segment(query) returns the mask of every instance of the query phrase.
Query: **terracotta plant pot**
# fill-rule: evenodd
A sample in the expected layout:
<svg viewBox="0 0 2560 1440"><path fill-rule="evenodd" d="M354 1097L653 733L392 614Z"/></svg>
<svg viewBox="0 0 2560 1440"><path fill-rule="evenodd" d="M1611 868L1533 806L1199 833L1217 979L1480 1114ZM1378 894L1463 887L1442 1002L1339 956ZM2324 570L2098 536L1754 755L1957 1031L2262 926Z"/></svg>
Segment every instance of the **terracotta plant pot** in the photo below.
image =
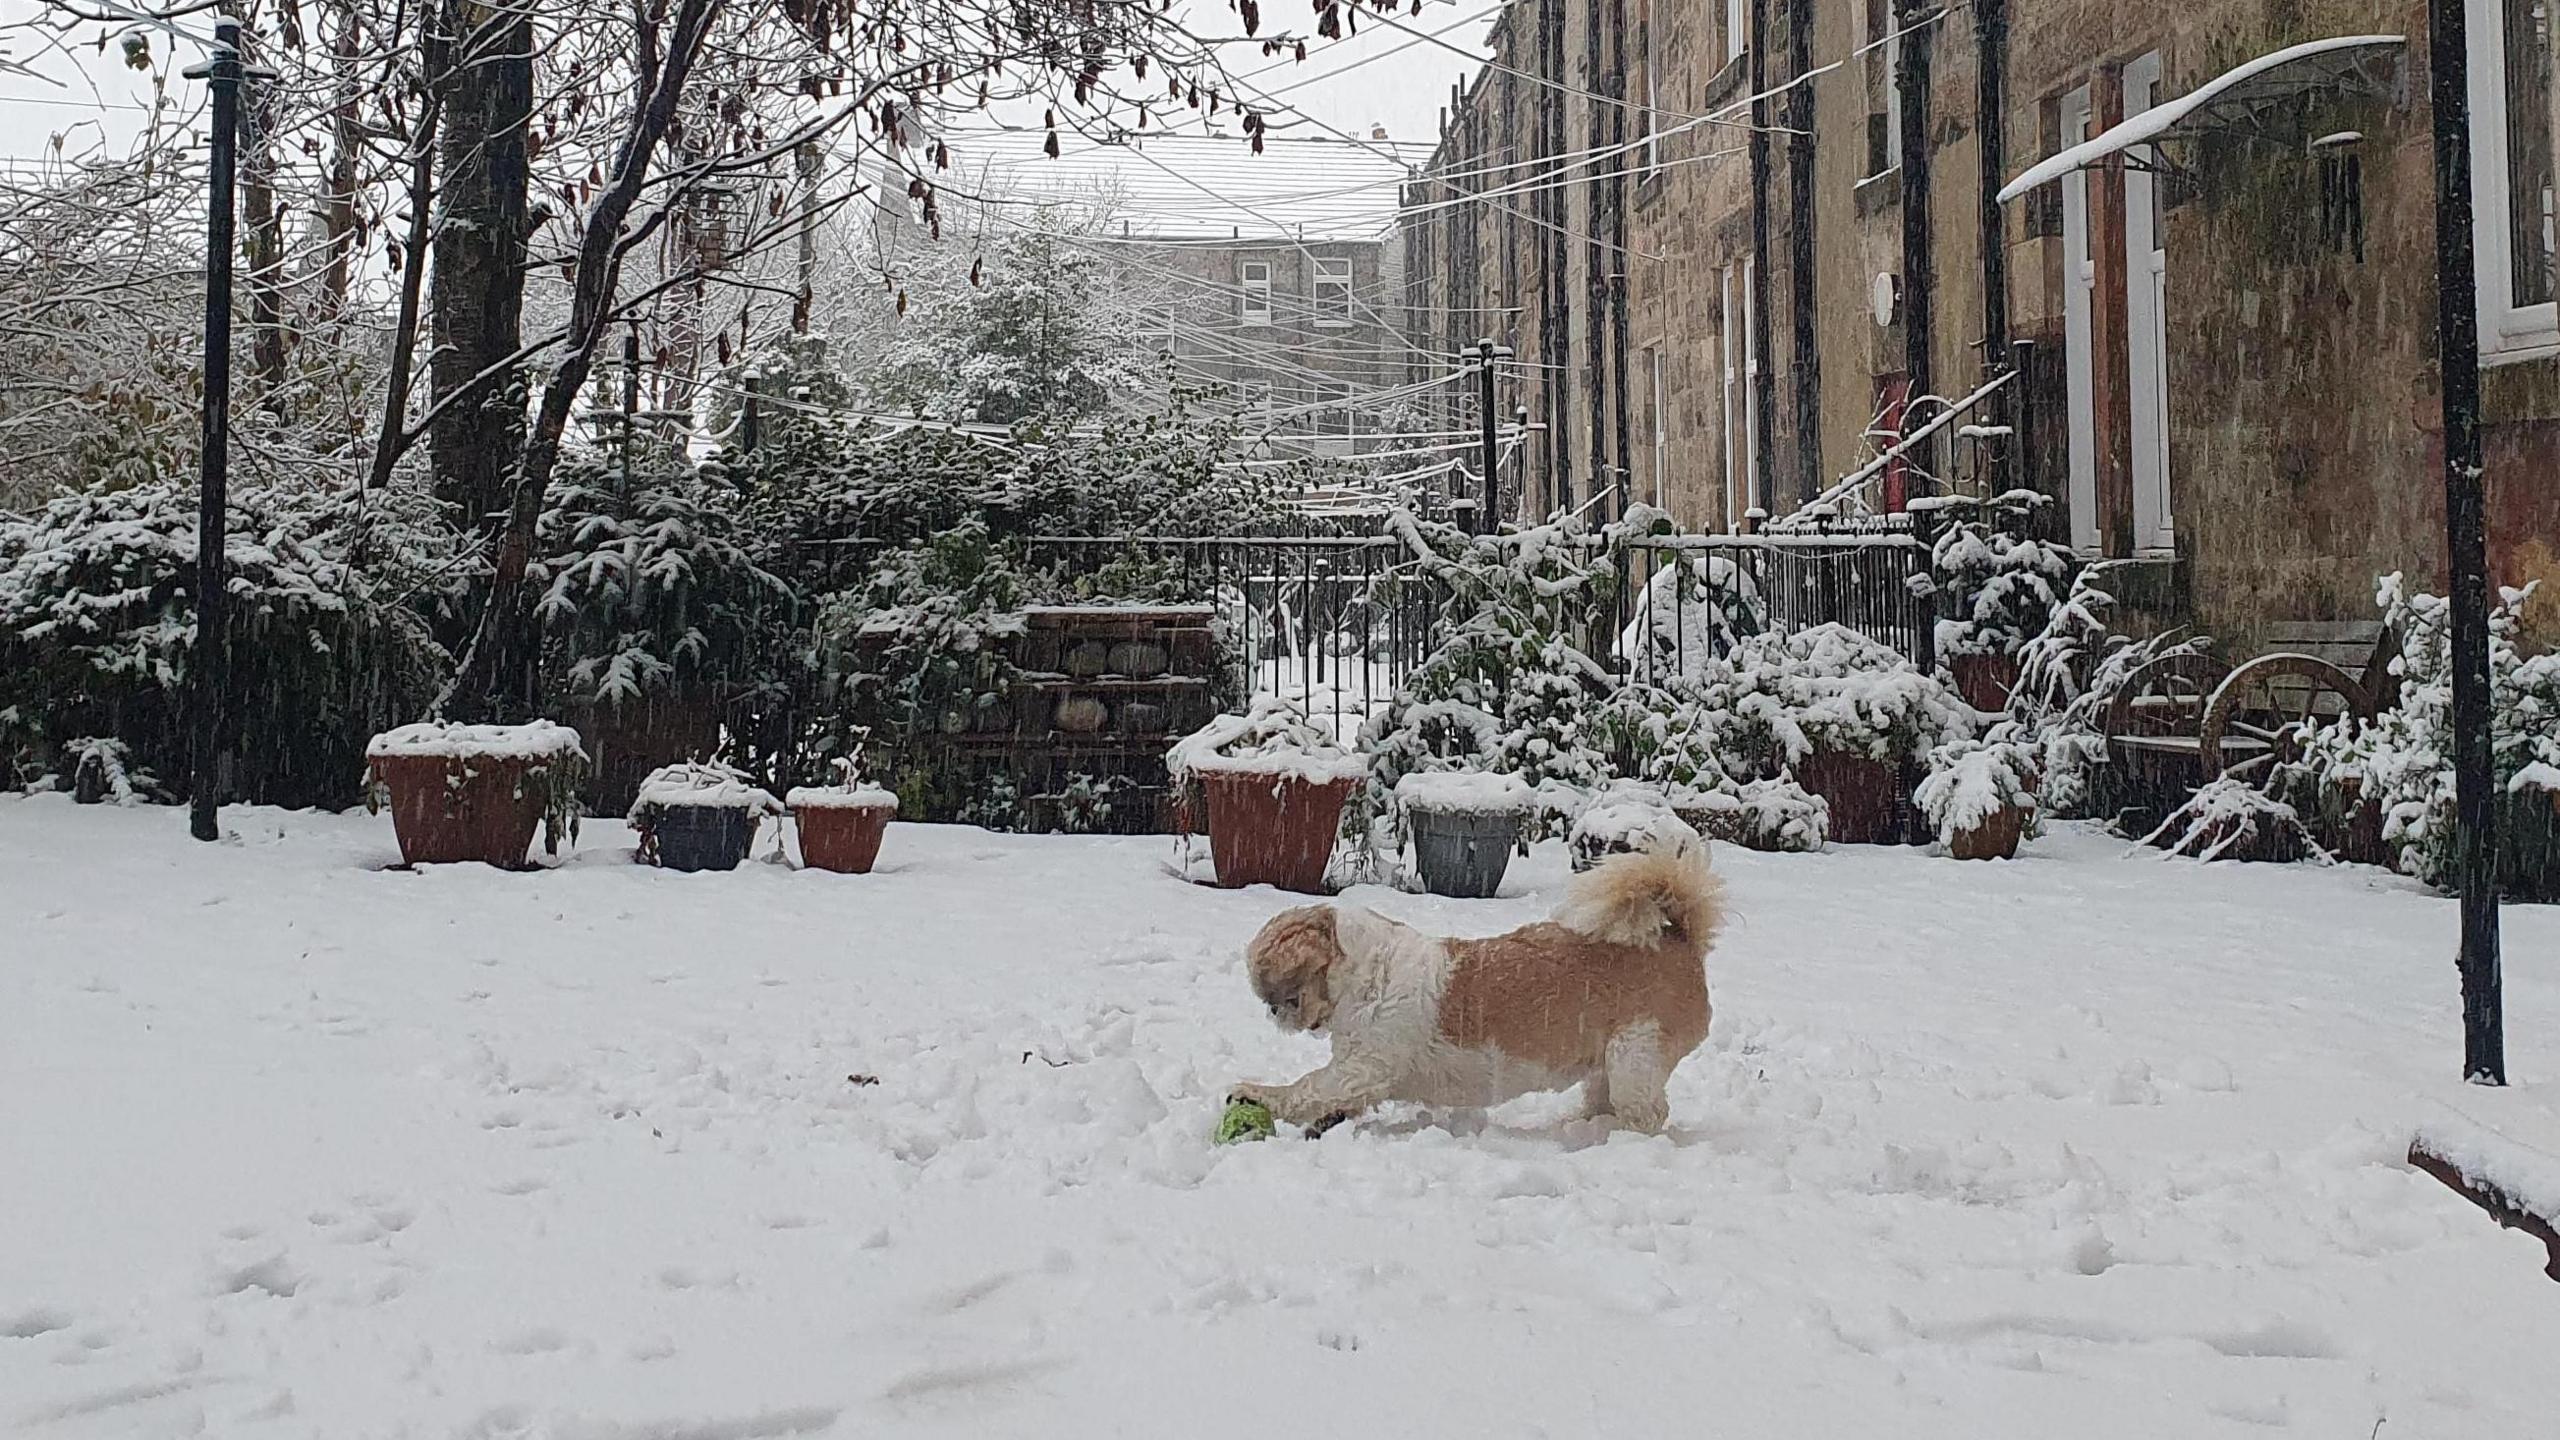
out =
<svg viewBox="0 0 2560 1440"><path fill-rule="evenodd" d="M2022 807L2004 806L1974 827L1957 832L1949 842L1949 855L1958 860L1985 860L2014 858L2023 837L2027 813Z"/></svg>
<svg viewBox="0 0 2560 1440"><path fill-rule="evenodd" d="M373 778L386 793L402 858L407 865L480 862L507 868L522 868L545 811L546 797L542 783L525 778L535 762L519 757L455 757L420 755L385 755L369 761Z"/></svg>
<svg viewBox="0 0 2560 1440"><path fill-rule="evenodd" d="M1219 885L1229 889L1263 883L1299 893L1324 894L1324 875L1334 847L1343 807L1359 780L1350 777L1319 779L1297 774L1222 769L1201 771L1197 777L1206 796L1212 855Z"/></svg>
<svg viewBox="0 0 2560 1440"><path fill-rule="evenodd" d="M1792 767L1795 778L1805 791L1823 798L1830 810L1829 838L1835 843L1854 844L1894 843L1900 833L1905 797L1895 765L1839 752L1816 749Z"/></svg>
<svg viewBox="0 0 2560 1440"><path fill-rule="evenodd" d="M2020 675L2020 662L2012 655L1960 655L1947 662L1957 690L1966 703L1979 711L1998 713L2005 711Z"/></svg>
<svg viewBox="0 0 2560 1440"><path fill-rule="evenodd" d="M868 874L873 868L888 825L899 810L896 794L882 790L849 791L839 790L793 790L786 800L797 832L803 867L845 874Z"/></svg>

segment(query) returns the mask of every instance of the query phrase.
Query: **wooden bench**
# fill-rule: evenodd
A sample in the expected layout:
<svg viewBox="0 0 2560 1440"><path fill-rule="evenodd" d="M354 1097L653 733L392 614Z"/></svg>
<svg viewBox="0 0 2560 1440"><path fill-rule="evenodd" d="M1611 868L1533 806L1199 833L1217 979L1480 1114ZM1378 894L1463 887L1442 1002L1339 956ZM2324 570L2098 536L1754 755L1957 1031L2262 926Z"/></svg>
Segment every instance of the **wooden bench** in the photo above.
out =
<svg viewBox="0 0 2560 1440"><path fill-rule="evenodd" d="M2110 759L2121 767L2131 788L2171 807L2210 779L2249 771L2276 757L2299 727L2334 722L2348 715L2370 720L2389 685L2388 663L2394 651L2388 630L2378 621L2284 623L2268 630L2271 651L2234 668L2209 655L2186 653L2164 656L2136 670L2110 702L2104 723Z"/></svg>

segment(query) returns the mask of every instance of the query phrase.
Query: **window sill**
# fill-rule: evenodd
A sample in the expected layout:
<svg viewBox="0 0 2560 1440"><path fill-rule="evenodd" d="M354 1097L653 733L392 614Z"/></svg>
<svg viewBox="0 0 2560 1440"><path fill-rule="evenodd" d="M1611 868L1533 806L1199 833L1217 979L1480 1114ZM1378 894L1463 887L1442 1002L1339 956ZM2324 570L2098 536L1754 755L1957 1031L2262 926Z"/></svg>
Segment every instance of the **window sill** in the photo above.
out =
<svg viewBox="0 0 2560 1440"><path fill-rule="evenodd" d="M1708 83L1702 102L1704 108L1710 110L1731 100L1744 88L1749 69L1749 56L1746 52L1730 58Z"/></svg>
<svg viewBox="0 0 2560 1440"><path fill-rule="evenodd" d="M2484 346L2479 353L2479 364L2485 368L2527 363L2560 356L2560 335L2527 342L2510 341L2505 346L2494 351Z"/></svg>
<svg viewBox="0 0 2560 1440"><path fill-rule="evenodd" d="M1354 322L1346 319L1319 319L1311 322L1312 328L1323 330L1345 330L1353 328Z"/></svg>
<svg viewBox="0 0 2560 1440"><path fill-rule="evenodd" d="M1857 216L1864 218L1898 207L1902 198L1901 171L1896 167L1859 180L1854 187L1855 205Z"/></svg>
<svg viewBox="0 0 2560 1440"><path fill-rule="evenodd" d="M1636 183L1635 206L1639 211L1649 209L1654 202L1658 201L1667 188L1665 172L1660 167L1650 172L1639 176Z"/></svg>

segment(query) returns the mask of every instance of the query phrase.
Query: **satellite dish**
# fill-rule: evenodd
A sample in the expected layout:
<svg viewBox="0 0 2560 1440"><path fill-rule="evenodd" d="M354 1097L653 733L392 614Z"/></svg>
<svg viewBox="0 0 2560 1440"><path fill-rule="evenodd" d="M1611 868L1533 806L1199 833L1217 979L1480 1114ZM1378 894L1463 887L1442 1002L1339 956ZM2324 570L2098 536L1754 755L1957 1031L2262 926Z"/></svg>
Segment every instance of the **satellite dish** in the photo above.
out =
<svg viewBox="0 0 2560 1440"><path fill-rule="evenodd" d="M1876 324L1880 327L1890 327L1898 310L1899 288L1898 277L1888 272L1877 272L1871 283L1871 310Z"/></svg>

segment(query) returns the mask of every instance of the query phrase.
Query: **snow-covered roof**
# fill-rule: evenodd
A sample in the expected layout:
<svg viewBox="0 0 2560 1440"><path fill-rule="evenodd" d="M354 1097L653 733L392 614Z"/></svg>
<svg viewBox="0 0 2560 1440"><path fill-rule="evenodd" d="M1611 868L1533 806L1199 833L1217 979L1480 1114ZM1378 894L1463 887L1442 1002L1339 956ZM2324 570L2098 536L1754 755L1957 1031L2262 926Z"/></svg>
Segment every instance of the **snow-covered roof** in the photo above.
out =
<svg viewBox="0 0 2560 1440"><path fill-rule="evenodd" d="M2352 35L2313 41L2287 47L2242 64L2189 93L2134 115L2085 142L2068 148L2030 167L1998 192L2002 204L2124 150L2162 138L2191 118L2200 122L2212 111L2252 108L2271 99L2286 98L2336 78L2338 60L2361 60L2369 52L2398 49L2407 42L2401 35Z"/></svg>
<svg viewBox="0 0 2560 1440"><path fill-rule="evenodd" d="M1045 131L974 132L952 135L949 186L1016 202L1106 203L1131 237L1158 240L1215 240L1289 237L1311 240L1372 240L1391 231L1409 167L1427 158L1429 147L1378 140L1358 141L1268 136L1263 154L1255 155L1245 137L1167 134L1135 138L1126 144L1102 144L1060 132L1061 154L1053 159L1044 154Z"/></svg>

